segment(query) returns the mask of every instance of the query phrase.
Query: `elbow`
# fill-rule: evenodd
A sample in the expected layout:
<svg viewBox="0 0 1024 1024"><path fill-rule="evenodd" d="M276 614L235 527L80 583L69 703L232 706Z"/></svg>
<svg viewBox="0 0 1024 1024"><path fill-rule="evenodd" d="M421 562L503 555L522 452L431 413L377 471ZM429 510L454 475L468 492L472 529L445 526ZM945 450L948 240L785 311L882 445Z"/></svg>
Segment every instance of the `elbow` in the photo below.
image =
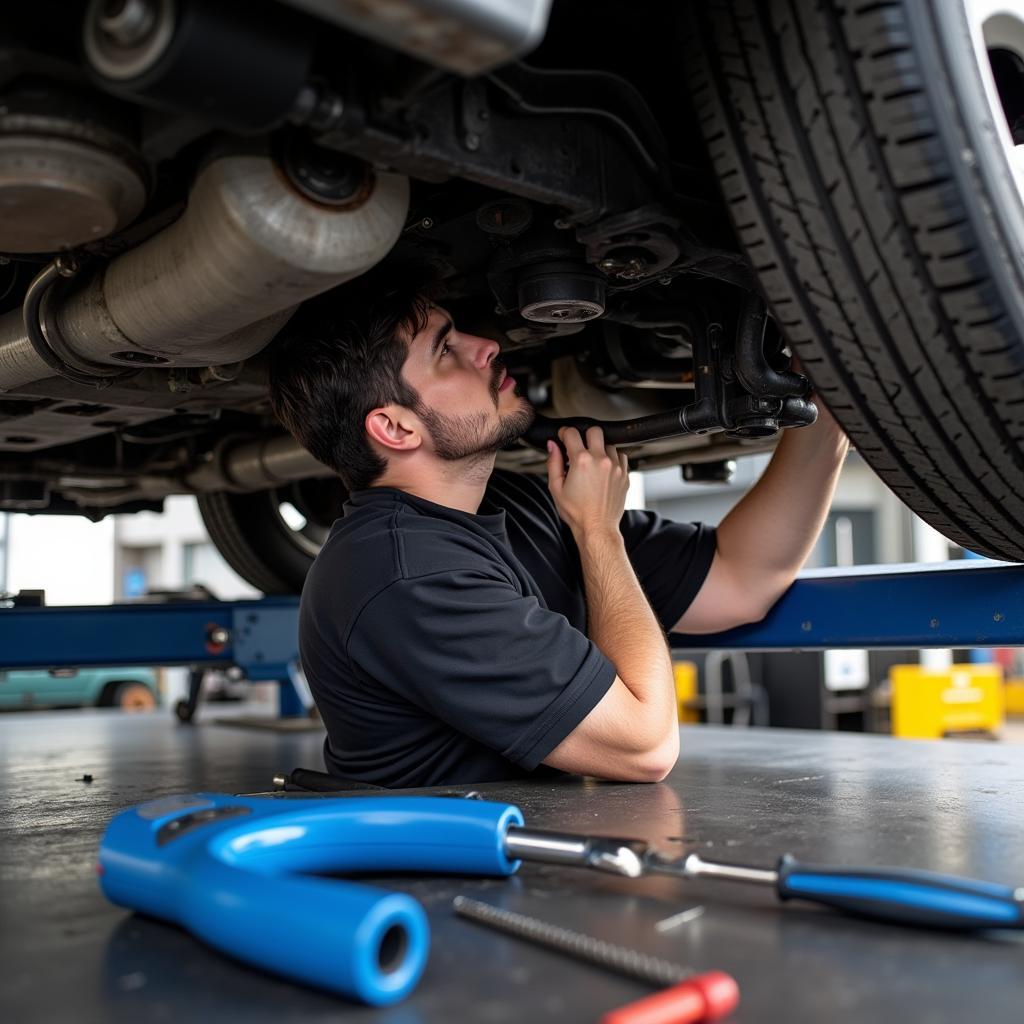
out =
<svg viewBox="0 0 1024 1024"><path fill-rule="evenodd" d="M632 781L655 783L663 781L671 772L678 760L680 741L680 732L678 726L674 724L670 734L662 743L637 758L635 766L635 776Z"/></svg>
<svg viewBox="0 0 1024 1024"><path fill-rule="evenodd" d="M742 604L733 604L723 609L706 623L706 629L701 632L714 633L723 633L746 626L755 625L763 621L774 605L775 600L762 602L752 600L748 600Z"/></svg>
<svg viewBox="0 0 1024 1024"><path fill-rule="evenodd" d="M747 600L737 606L736 619L733 627L758 624L765 619L788 589L792 581L787 579L785 583L769 589L762 593L756 593L749 595Z"/></svg>
<svg viewBox="0 0 1024 1024"><path fill-rule="evenodd" d="M742 612L733 628L740 626L755 625L763 621L767 616L769 612L776 602L772 601L756 604Z"/></svg>

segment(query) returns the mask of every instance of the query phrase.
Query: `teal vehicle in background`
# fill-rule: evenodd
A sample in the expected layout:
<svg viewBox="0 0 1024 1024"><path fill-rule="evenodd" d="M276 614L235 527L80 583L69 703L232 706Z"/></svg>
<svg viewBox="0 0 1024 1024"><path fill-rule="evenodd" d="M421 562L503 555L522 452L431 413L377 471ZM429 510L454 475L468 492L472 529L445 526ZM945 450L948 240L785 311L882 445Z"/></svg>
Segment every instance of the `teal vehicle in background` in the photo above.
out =
<svg viewBox="0 0 1024 1024"><path fill-rule="evenodd" d="M59 708L90 706L118 707L127 711L147 711L156 708L159 702L159 691L156 673L147 667L124 668L64 668L8 671L0 670L0 710Z"/></svg>

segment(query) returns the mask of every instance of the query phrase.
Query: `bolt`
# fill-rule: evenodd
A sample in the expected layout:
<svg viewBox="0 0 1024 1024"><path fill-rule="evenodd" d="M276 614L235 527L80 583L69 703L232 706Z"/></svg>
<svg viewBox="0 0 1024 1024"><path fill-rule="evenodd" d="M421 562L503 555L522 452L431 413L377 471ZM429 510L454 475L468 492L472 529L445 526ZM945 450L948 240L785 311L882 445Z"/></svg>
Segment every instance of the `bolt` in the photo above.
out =
<svg viewBox="0 0 1024 1024"><path fill-rule="evenodd" d="M0 266L4 266L9 265L12 261L10 257L6 256L0 255Z"/></svg>
<svg viewBox="0 0 1024 1024"><path fill-rule="evenodd" d="M658 283L663 286L667 286L671 284L673 279L671 275L663 275L658 279Z"/></svg>
<svg viewBox="0 0 1024 1024"><path fill-rule="evenodd" d="M463 141L465 148L471 152L474 152L478 150L480 146L480 139L478 135L472 132L467 132L464 137Z"/></svg>
<svg viewBox="0 0 1024 1024"><path fill-rule="evenodd" d="M230 632L224 627L218 626L210 629L208 633L208 641L211 645L222 646L226 646L230 640Z"/></svg>
<svg viewBox="0 0 1024 1024"><path fill-rule="evenodd" d="M289 115L289 120L297 124L304 124L315 110L319 97L317 90L312 85L307 84L302 86L296 97Z"/></svg>
<svg viewBox="0 0 1024 1024"><path fill-rule="evenodd" d="M631 280L643 276L648 265L643 260L637 257L632 257L619 272L619 277Z"/></svg>
<svg viewBox="0 0 1024 1024"><path fill-rule="evenodd" d="M553 223L553 227L557 230L570 230L573 226L569 221L558 217Z"/></svg>
<svg viewBox="0 0 1024 1024"><path fill-rule="evenodd" d="M345 112L345 107L341 96L330 90L326 90L320 97L309 121L309 126L316 131L325 132L341 120Z"/></svg>
<svg viewBox="0 0 1024 1024"><path fill-rule="evenodd" d="M551 318L559 320L570 319L574 314L574 309L567 307L560 308L555 308L548 311L548 314Z"/></svg>
<svg viewBox="0 0 1024 1024"><path fill-rule="evenodd" d="M940 624L940 620L936 618L930 619L930 628L934 629L938 628Z"/></svg>
<svg viewBox="0 0 1024 1024"><path fill-rule="evenodd" d="M78 258L72 253L62 253L57 257L56 262L58 274L63 277L68 278L77 273L80 268L80 264Z"/></svg>
<svg viewBox="0 0 1024 1024"><path fill-rule="evenodd" d="M613 258L605 258L598 262L597 267L605 273L610 273L619 271L622 267L622 264L617 260Z"/></svg>
<svg viewBox="0 0 1024 1024"><path fill-rule="evenodd" d="M156 21L156 13L152 0L108 0L99 16L98 23L100 30L118 44L127 48L139 44L151 31Z"/></svg>
<svg viewBox="0 0 1024 1024"><path fill-rule="evenodd" d="M994 614L993 618L995 622L1000 622L1004 620L1004 615L998 612Z"/></svg>
<svg viewBox="0 0 1024 1024"><path fill-rule="evenodd" d="M309 83L300 88L288 116L289 120L295 124L306 125L316 133L323 133L333 128L345 112L344 102L341 96L332 90L318 83Z"/></svg>
<svg viewBox="0 0 1024 1024"><path fill-rule="evenodd" d="M424 230L431 230L434 226L434 222L432 218L428 217L423 217L419 223L418 227Z"/></svg>
<svg viewBox="0 0 1024 1024"><path fill-rule="evenodd" d="M801 629L805 632L809 632L812 628L812 621L805 621L801 623Z"/></svg>

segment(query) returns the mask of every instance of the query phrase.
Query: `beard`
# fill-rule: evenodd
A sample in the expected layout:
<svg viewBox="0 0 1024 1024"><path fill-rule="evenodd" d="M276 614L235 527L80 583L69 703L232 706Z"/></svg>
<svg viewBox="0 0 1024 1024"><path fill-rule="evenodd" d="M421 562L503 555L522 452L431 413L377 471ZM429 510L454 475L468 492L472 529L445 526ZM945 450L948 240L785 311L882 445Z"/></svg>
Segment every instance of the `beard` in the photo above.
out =
<svg viewBox="0 0 1024 1024"><path fill-rule="evenodd" d="M413 409L428 429L437 455L445 461L457 461L476 456L490 456L520 438L533 422L536 414L532 406L526 401L521 401L517 409L499 418L496 424L491 423L487 413L482 412L465 415L448 415L420 403ZM496 360L492 363L493 373L490 389L496 408L499 403L499 389L504 365ZM513 394L520 397L517 385L513 385Z"/></svg>

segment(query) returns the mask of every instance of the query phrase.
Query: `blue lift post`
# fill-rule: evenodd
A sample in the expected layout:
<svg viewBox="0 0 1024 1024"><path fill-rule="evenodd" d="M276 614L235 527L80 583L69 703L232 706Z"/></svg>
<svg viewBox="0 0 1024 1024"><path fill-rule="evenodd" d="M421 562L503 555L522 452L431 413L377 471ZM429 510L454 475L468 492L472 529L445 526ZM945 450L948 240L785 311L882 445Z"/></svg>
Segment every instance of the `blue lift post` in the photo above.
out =
<svg viewBox="0 0 1024 1024"><path fill-rule="evenodd" d="M1005 647L1024 646L1024 565L972 560L932 565L869 566L856 569L816 570L803 573L762 622L719 634L672 637L673 648L759 650L817 650L843 648ZM230 602L143 603L87 607L11 608L0 612L0 668L8 669L121 665L237 665L251 681L276 680L282 684L281 715L300 715L306 710L293 684L298 668L297 635L298 597L269 597L258 600Z"/></svg>

